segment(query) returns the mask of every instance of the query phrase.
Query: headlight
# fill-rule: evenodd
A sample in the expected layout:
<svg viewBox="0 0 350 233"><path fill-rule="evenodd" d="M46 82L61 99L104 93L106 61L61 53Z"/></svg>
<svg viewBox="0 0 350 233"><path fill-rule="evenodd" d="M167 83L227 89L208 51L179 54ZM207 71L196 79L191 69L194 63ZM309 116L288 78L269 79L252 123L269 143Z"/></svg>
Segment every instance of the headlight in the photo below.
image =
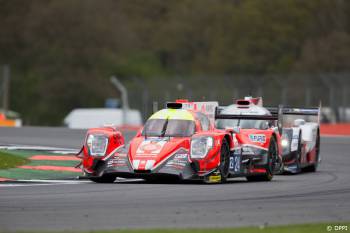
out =
<svg viewBox="0 0 350 233"><path fill-rule="evenodd" d="M108 143L108 137L104 135L96 135L90 134L87 139L86 142L89 152L90 155L95 156L104 156L106 152Z"/></svg>
<svg viewBox="0 0 350 233"><path fill-rule="evenodd" d="M284 147L284 148L289 146L289 141L287 139L283 138L281 141L281 146Z"/></svg>
<svg viewBox="0 0 350 233"><path fill-rule="evenodd" d="M191 141L191 158L204 158L207 154L209 150L213 147L214 143L214 139L211 137L193 137Z"/></svg>

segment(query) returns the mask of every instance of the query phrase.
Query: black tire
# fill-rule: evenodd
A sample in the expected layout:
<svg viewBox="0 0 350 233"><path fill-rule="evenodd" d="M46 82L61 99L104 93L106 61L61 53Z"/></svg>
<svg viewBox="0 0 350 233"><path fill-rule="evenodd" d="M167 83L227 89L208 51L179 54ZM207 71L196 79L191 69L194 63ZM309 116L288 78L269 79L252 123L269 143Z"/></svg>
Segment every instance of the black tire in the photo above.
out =
<svg viewBox="0 0 350 233"><path fill-rule="evenodd" d="M278 158L276 157L278 156L277 145L275 137L272 137L270 143L268 153L266 169L266 173L262 175L258 175L248 176L245 178L250 182L270 181L273 179L274 169L275 171L275 165Z"/></svg>
<svg viewBox="0 0 350 233"><path fill-rule="evenodd" d="M305 168L305 171L308 172L316 172L318 167L319 160L320 146L320 136L319 129L318 129L316 141L316 146L315 144L316 150L316 156L314 164L311 165Z"/></svg>
<svg viewBox="0 0 350 233"><path fill-rule="evenodd" d="M230 151L228 143L226 139L223 139L220 156L220 165L218 169L220 173L221 177L221 183L225 183L226 182L229 175L230 154Z"/></svg>
<svg viewBox="0 0 350 233"><path fill-rule="evenodd" d="M177 177L147 177L143 178L145 180L145 182L153 184L168 184L179 183L181 180L181 178Z"/></svg>
<svg viewBox="0 0 350 233"><path fill-rule="evenodd" d="M114 183L114 182L116 178L115 176L102 176L100 177L90 177L89 179L94 182L97 183Z"/></svg>

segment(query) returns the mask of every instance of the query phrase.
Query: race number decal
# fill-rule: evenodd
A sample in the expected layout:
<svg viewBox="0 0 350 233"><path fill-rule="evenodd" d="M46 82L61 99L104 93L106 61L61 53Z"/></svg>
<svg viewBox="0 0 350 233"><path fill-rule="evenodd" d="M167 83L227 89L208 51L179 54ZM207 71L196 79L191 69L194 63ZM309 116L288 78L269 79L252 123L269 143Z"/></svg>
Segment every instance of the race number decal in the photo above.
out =
<svg viewBox="0 0 350 233"><path fill-rule="evenodd" d="M233 170L235 174L236 173L240 173L241 156L238 154L234 154L234 156L231 156L230 159L230 170Z"/></svg>
<svg viewBox="0 0 350 233"><path fill-rule="evenodd" d="M249 138L252 142L261 143L265 143L266 141L266 136L263 134L251 134L250 133Z"/></svg>

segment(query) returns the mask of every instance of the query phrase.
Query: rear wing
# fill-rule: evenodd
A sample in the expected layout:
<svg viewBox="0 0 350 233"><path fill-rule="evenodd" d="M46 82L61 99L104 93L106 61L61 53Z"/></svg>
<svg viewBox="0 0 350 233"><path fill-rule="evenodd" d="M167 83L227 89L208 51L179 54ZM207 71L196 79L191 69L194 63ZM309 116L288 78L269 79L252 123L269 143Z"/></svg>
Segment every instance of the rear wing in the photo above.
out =
<svg viewBox="0 0 350 233"><path fill-rule="evenodd" d="M317 120L319 124L320 120L321 110L321 105L320 103L319 107L304 108L290 107L283 107L282 110L282 114L285 115L291 115L308 116L317 116ZM278 108L272 107L266 107L266 109L270 111L271 114L278 114Z"/></svg>
<svg viewBox="0 0 350 233"><path fill-rule="evenodd" d="M279 129L280 133L282 132L282 128L283 122L282 123L283 117L282 105L274 109L277 110L270 115L263 115L243 114L221 114L221 112L225 107L220 106L216 108L215 115L215 119L233 119L252 120L268 120L277 121L278 131Z"/></svg>

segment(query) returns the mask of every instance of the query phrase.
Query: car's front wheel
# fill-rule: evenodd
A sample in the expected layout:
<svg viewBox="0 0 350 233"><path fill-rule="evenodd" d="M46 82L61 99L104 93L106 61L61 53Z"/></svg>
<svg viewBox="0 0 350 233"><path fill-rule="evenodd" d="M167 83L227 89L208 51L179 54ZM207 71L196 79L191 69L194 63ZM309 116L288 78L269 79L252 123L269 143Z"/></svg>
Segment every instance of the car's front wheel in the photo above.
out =
<svg viewBox="0 0 350 233"><path fill-rule="evenodd" d="M275 168L276 162L278 158L278 154L276 138L272 137L270 143L267 158L266 173L261 175L257 175L247 176L246 179L251 182L262 181L271 181L273 177L273 175Z"/></svg>
<svg viewBox="0 0 350 233"><path fill-rule="evenodd" d="M216 170L216 171L209 175L205 177L204 182L205 183L224 183L226 182L229 175L230 152L230 150L229 145L226 139L223 139L220 152L220 164Z"/></svg>
<svg viewBox="0 0 350 233"><path fill-rule="evenodd" d="M220 159L220 164L219 169L221 177L221 183L222 183L226 182L229 174L230 153L230 151L228 143L224 138L223 141L221 148Z"/></svg>
<svg viewBox="0 0 350 233"><path fill-rule="evenodd" d="M309 172L316 172L318 167L319 161L320 145L320 134L318 129L316 140L316 144L315 147L316 153L315 160L313 164L305 168L304 171Z"/></svg>

